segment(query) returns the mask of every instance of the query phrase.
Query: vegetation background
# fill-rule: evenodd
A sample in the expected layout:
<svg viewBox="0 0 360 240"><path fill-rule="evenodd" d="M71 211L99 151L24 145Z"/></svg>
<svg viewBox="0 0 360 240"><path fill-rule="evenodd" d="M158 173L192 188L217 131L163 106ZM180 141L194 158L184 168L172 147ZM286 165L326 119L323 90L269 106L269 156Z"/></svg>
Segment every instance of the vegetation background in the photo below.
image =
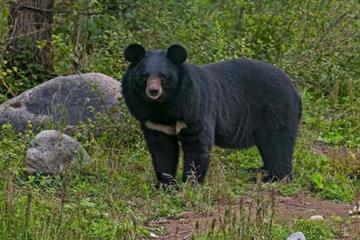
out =
<svg viewBox="0 0 360 240"><path fill-rule="evenodd" d="M201 0L197 1L97 0L54 1L51 49L53 64L51 71L44 74L43 69L35 64L23 64L29 57L29 52L24 51L16 55L16 61L9 64L7 53L10 39L8 22L11 0L0 0L0 7L0 87L0 103L42 82L50 76L87 72L100 72L120 80L127 65L122 56L123 48L130 43L140 43L148 48L165 48L173 43L182 43L189 51L189 62L199 64L243 57L267 61L279 67L290 75L302 96L304 104L303 122L294 158L295 170L295 179L290 185L271 184L260 187L251 182L247 168L260 166L259 155L255 149L243 151L214 150L211 171L206 184L201 187L182 185L180 191L170 193L153 189L154 178L148 154L137 126L131 117L126 117L122 123L107 123L110 129L97 138L92 135L90 126L80 128L74 136L86 146L94 161L90 167L59 176L25 176L23 168L23 160L27 145L34 135L32 131L17 134L7 125L2 126L0 134L0 239L133 239L150 238L152 233L158 236L167 235L161 224L149 224L163 218L180 218L185 210L203 214L213 212L217 205L230 206L238 202L242 196L254 193L257 197L263 190L273 196L296 196L301 193L320 199L328 199L343 202L355 202L358 196L360 168L360 3L356 0ZM266 208L258 202L255 207L262 208L264 212L257 211L262 221L242 218L226 222L220 227L211 227L194 235L193 239L283 239L293 231L303 231L309 239L359 239L356 235L346 238L349 234L343 228L349 219L314 223L302 218L285 221L276 216L275 207ZM49 47L46 42L36 42L37 49ZM222 219L234 219L226 215Z"/></svg>

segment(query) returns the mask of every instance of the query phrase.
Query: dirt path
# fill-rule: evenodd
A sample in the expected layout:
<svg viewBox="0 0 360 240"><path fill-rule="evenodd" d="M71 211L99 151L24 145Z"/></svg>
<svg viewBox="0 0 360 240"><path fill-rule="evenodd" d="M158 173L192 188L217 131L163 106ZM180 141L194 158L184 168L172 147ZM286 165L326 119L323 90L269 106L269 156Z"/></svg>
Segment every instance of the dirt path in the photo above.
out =
<svg viewBox="0 0 360 240"><path fill-rule="evenodd" d="M360 239L360 215L356 216L349 216L348 211L353 209L355 204L349 204L315 198L311 196L303 194L299 194L295 196L287 197L276 195L276 204L275 211L278 219L283 222L288 222L292 220L301 218L308 219L312 216L317 215L322 215L328 224L332 224L338 221L342 230L342 237L338 240L351 240ZM168 239L190 239L192 234L203 231L209 228L214 220L224 215L225 208L237 209L240 205L227 206L219 204L215 211L210 214L206 215L193 212L185 212L180 219L165 219L158 221L151 222L150 225L162 225L167 231L167 236L157 237L157 239L167 240ZM360 149L347 149L343 147L331 147L321 142L313 142L309 147L318 153L327 156L340 170L343 165L352 171L347 173L350 176L360 176L360 166L358 162L360 159ZM244 197L246 208L253 208L254 196Z"/></svg>
<svg viewBox="0 0 360 240"><path fill-rule="evenodd" d="M360 219L357 217L352 217L348 215L348 211L352 209L354 205L350 204L318 199L313 197L301 194L296 196L288 197L279 196L275 198L277 203L275 208L277 219L283 221L301 218L308 219L312 216L316 215L320 215L324 217L326 222L331 223L335 221L335 217L342 220L342 224L341 229L343 229L342 240L351 240L360 235ZM208 215L204 215L191 212L185 212L180 219L164 219L160 221L151 222L150 225L160 225L167 229L167 234L161 237L157 237L157 239L190 239L193 233L206 230L210 226L214 219L219 218L219 216L223 216L226 206L218 206L214 212ZM252 201L250 197L245 197L245 205L250 206ZM236 209L238 205L234 205L230 208Z"/></svg>
<svg viewBox="0 0 360 240"><path fill-rule="evenodd" d="M348 240L359 239L357 238L360 234L360 220L358 216L352 216L348 215L348 211L353 209L355 204L349 204L326 200L323 200L304 195L299 196L291 197L280 197L279 200L278 216L283 219L292 219L299 218L308 219L312 216L316 215L320 215L324 217L325 221L330 224L336 222L336 219L341 220L342 240Z"/></svg>

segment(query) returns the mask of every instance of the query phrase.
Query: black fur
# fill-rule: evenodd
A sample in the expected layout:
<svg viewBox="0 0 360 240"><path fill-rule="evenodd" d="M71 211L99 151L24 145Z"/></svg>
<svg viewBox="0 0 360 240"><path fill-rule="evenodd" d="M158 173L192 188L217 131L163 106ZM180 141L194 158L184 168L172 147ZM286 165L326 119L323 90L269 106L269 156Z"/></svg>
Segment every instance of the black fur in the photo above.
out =
<svg viewBox="0 0 360 240"><path fill-rule="evenodd" d="M246 148L256 145L259 150L269 179L275 178L279 180L292 177L292 158L301 112L301 100L295 88L286 74L272 65L263 62L243 59L223 61L219 63L196 66L188 63L183 63L186 59L186 50L179 45L174 45L165 50L146 51L141 59L137 59L130 64L123 78L123 96L130 111L140 123L150 152L157 177L160 183L168 184L174 182L179 155L179 140L184 152L184 163L183 182L192 176L199 182L203 181L209 166L211 147L215 145L226 148ZM187 128L183 129L178 136L171 136L147 128L144 123L149 120L155 123L170 125L175 125L176 121L182 121L187 124ZM145 94L146 82L149 76L160 76L164 93L157 102L149 101ZM130 52L128 47L124 55L138 56L140 52L138 46L135 53Z"/></svg>

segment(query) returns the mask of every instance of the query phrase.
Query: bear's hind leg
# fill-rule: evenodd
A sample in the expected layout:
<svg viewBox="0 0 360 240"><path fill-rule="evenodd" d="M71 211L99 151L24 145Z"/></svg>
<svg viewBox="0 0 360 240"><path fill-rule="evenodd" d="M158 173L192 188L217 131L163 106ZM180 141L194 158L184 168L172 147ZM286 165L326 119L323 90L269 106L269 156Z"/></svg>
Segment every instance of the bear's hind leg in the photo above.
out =
<svg viewBox="0 0 360 240"><path fill-rule="evenodd" d="M291 132L283 130L278 129L266 134L257 134L256 139L256 144L262 157L263 162L265 171L267 172L267 176L263 177L265 182L269 181L280 180L292 180L292 157L295 143L296 133L292 134Z"/></svg>
<svg viewBox="0 0 360 240"><path fill-rule="evenodd" d="M161 132L156 131L148 129L147 127L143 126L142 129L148 148L150 152L155 172L158 180L161 184L168 185L176 185L176 173L178 164L179 154L179 144L176 136L172 135L167 135Z"/></svg>

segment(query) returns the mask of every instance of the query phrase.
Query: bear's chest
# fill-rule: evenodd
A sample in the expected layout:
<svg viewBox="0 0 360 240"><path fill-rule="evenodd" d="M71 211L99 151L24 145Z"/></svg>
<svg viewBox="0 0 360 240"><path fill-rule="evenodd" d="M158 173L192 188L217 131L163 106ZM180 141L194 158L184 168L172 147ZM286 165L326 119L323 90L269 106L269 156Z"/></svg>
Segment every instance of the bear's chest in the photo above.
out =
<svg viewBox="0 0 360 240"><path fill-rule="evenodd" d="M163 106L155 106L153 107L152 107L149 115L149 119L148 120L153 122L156 123L162 124L171 125L175 124L177 120L175 112L171 110L171 108Z"/></svg>

